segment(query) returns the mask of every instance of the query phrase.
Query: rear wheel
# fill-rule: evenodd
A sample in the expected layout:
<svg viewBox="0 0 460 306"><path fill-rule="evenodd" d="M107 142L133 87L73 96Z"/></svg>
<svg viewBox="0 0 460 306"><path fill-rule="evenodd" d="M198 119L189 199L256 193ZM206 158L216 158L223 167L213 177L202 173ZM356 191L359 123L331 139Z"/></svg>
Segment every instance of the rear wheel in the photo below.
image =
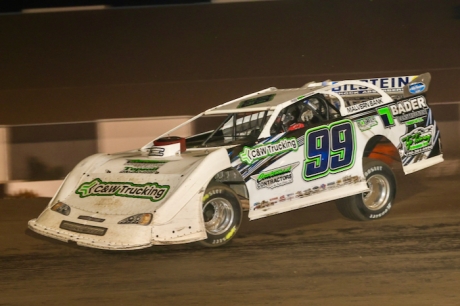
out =
<svg viewBox="0 0 460 306"><path fill-rule="evenodd" d="M365 177L370 191L345 198L336 201L336 205L339 211L346 217L356 220L361 220L363 221L381 218L387 214L391 209L396 192L396 181L393 173L388 165L378 160L365 158L363 167Z"/></svg>
<svg viewBox="0 0 460 306"><path fill-rule="evenodd" d="M240 226L242 219L242 209L236 193L226 185L220 184L208 186L203 199L203 216L207 235L207 239L198 242L207 247L216 247L221 246L229 242L236 234Z"/></svg>

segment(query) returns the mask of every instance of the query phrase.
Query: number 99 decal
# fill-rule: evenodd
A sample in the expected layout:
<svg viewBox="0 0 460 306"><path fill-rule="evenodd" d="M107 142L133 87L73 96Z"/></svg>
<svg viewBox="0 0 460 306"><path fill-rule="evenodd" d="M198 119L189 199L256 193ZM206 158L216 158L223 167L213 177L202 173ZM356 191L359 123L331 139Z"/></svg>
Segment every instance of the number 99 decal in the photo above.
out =
<svg viewBox="0 0 460 306"><path fill-rule="evenodd" d="M305 135L305 160L303 168L303 174L304 180L309 181L323 177L331 173L336 173L344 171L351 168L354 164L355 158L355 133L353 123L349 120L342 120L330 124L321 126L308 130Z"/></svg>

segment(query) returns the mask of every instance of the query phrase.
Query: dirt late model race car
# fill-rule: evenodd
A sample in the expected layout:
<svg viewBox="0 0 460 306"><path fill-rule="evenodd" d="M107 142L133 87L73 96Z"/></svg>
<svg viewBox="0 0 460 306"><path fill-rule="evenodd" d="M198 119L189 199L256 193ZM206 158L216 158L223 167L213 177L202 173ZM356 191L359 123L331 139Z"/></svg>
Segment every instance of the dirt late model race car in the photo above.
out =
<svg viewBox="0 0 460 306"><path fill-rule="evenodd" d="M439 131L426 97L431 76L427 73L422 75L340 81L311 82L300 88L290 89L269 88L234 100L207 110L154 140L140 149L116 154L97 154L84 159L70 172L52 200L38 218L29 221L29 228L42 235L88 247L115 250L139 249L155 245L186 243L198 241L206 246L221 246L231 240L237 232L241 223L243 208L249 209L248 218L253 220L333 200L342 214L355 220L368 220L381 218L391 210L397 186L392 171L385 161L385 147L393 147L394 158L400 161L406 174L423 169L443 161ZM196 134L186 138L174 136L174 131L191 123Z"/></svg>

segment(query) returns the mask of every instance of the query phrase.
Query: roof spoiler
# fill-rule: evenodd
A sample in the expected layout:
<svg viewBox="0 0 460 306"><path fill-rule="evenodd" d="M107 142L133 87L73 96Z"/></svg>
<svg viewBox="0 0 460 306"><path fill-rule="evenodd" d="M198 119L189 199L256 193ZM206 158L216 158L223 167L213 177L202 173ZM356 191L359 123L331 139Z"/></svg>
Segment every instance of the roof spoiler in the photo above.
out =
<svg viewBox="0 0 460 306"><path fill-rule="evenodd" d="M420 75L377 78L350 80L351 81L360 81L373 84L378 87L391 96L401 96L408 97L416 94L425 93L428 89L431 78L430 73L424 73ZM362 87L355 85L344 84L344 85L333 87L332 91L344 97L361 97L375 95L379 94L375 91L366 87ZM332 86L340 81L333 81L327 80L322 82L311 82L306 84L301 88L314 88L312 89L328 86Z"/></svg>
<svg viewBox="0 0 460 306"><path fill-rule="evenodd" d="M417 94L421 94L427 92L428 90L431 79L431 74L429 73L424 73L412 79L410 83L405 85L403 88L403 94L404 98L406 98Z"/></svg>

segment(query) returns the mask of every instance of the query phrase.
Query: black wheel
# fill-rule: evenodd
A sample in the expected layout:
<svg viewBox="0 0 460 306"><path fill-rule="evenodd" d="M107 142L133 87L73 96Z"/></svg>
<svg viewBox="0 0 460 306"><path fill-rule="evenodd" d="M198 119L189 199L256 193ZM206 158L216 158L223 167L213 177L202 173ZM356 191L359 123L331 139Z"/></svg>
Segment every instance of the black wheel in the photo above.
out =
<svg viewBox="0 0 460 306"><path fill-rule="evenodd" d="M203 215L207 235L207 239L198 242L207 247L216 247L221 246L229 242L236 234L240 226L242 219L242 209L236 193L230 188L222 184L216 184L208 187L203 198Z"/></svg>
<svg viewBox="0 0 460 306"><path fill-rule="evenodd" d="M346 217L351 219L363 221L377 219L381 218L387 214L391 209L396 192L396 182L394 174L388 165L378 160L365 158L363 168L365 177L370 191L345 198L336 201L336 205L339 211Z"/></svg>

